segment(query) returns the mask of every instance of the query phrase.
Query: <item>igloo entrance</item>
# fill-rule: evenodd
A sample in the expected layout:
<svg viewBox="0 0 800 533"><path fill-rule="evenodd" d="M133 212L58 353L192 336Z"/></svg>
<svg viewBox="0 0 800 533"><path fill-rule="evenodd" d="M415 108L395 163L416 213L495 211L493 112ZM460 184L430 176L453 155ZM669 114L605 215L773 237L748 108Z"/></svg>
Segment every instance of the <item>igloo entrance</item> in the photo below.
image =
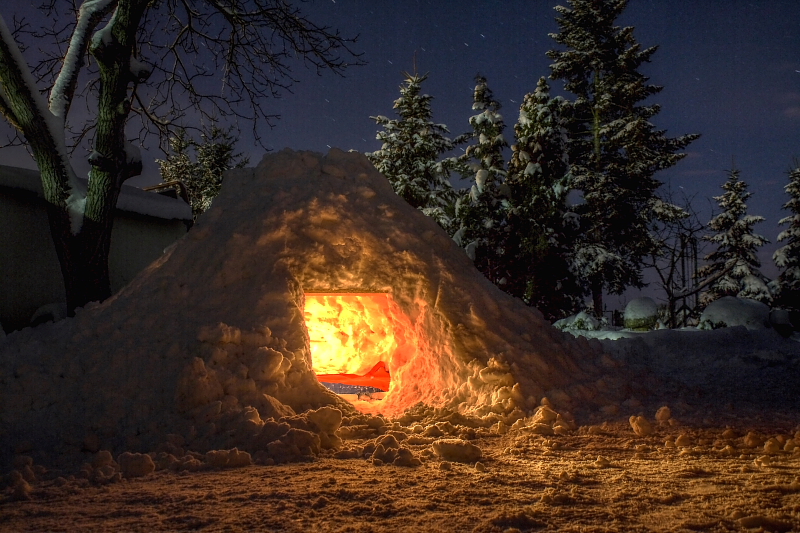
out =
<svg viewBox="0 0 800 533"><path fill-rule="evenodd" d="M312 369L320 382L350 401L361 400L380 401L392 388L392 370L403 358L397 354L415 349L414 336L409 319L387 293L352 292L344 293L312 293L305 293L304 316L309 335Z"/></svg>

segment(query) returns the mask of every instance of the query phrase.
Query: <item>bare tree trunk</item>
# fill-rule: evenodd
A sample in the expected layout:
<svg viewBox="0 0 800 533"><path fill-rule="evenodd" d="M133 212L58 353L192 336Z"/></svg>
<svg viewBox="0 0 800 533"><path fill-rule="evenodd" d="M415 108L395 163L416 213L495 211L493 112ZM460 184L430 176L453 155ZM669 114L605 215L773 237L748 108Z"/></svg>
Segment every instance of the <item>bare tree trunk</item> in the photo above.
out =
<svg viewBox="0 0 800 533"><path fill-rule="evenodd" d="M78 252L80 257L65 275L65 281L69 276L72 290L67 289L68 308L72 314L74 308L92 301L102 301L110 296L110 276L108 263L115 208L124 180L141 173L141 161L127 152L124 129L130 112L129 86L137 81L129 70L134 51L136 32L148 3L147 0L120 0L112 17L104 31L108 32L109 39L94 39L88 51L96 59L100 73L100 86L97 118L93 151L89 159L91 167L82 227L72 251ZM79 265L81 272L76 272L74 267Z"/></svg>
<svg viewBox="0 0 800 533"><path fill-rule="evenodd" d="M591 287L592 297L594 309L594 313L597 318L602 319L603 315L603 301L602 284L602 280L598 278L591 279Z"/></svg>
<svg viewBox="0 0 800 533"><path fill-rule="evenodd" d="M75 309L93 301L101 301L110 296L110 278L108 264L114 210L123 181L141 172L141 160L130 156L126 149L124 129L130 110L129 86L137 81L129 69L137 31L148 0L120 0L101 38L95 39L88 45L88 28L82 40L77 42L73 63L64 65L63 75L55 84L59 91L50 107L39 94L3 20L0 29L0 111L25 138L40 171L51 233L64 281L68 313L73 316ZM94 150L89 159L92 166L84 204L81 208L74 172L69 162L63 136L64 118L69 106L82 59L87 48L97 62L100 71L99 108L95 129ZM100 10L86 14L96 26L106 11ZM79 224L72 219L83 216ZM102 8L108 10L111 3Z"/></svg>
<svg viewBox="0 0 800 533"><path fill-rule="evenodd" d="M110 239L100 241L96 235L100 232L90 227L99 225L90 221L85 221L82 230L76 235L72 235L70 231L68 213L49 203L47 209L51 233L60 266L65 288L65 294L69 315L73 317L75 309L93 301L102 301L110 296L110 278L108 266L108 254Z"/></svg>

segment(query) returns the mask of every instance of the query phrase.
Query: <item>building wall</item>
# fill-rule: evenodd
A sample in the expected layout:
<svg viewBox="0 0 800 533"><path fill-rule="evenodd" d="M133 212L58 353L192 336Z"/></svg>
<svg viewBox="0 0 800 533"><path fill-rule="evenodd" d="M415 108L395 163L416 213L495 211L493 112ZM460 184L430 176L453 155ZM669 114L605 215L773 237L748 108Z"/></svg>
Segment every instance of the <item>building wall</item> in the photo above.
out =
<svg viewBox="0 0 800 533"><path fill-rule="evenodd" d="M42 305L65 302L63 280L48 225L45 202L32 179L38 180L38 172L0 166L0 322L6 332L27 326L33 313ZM160 205L166 201L184 204L185 211L178 204L176 213L186 213L182 218L164 218L134 211L117 209L112 236L109 263L112 291L116 292L127 284L143 269L162 254L163 250L186 233L191 217L191 211L182 200L177 200L137 190L128 192L128 196L133 196L141 211L147 212L147 204L152 201ZM20 187L20 177L25 179Z"/></svg>

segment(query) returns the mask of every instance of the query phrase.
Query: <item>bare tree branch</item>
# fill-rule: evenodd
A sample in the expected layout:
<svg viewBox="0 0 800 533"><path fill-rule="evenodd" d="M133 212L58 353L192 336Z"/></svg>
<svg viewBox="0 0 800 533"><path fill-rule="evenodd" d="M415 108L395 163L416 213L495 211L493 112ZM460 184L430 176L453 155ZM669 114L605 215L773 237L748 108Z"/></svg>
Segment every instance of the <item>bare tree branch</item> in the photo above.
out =
<svg viewBox="0 0 800 533"><path fill-rule="evenodd" d="M349 47L353 41L326 27L314 24L287 0L46 0L42 11L47 20L35 31L26 20L15 20L12 32L0 16L0 112L16 131L9 143L24 141L38 165L48 205L48 216L65 283L69 313L90 301L101 300L110 295L108 260L114 208L123 182L142 171L139 149L127 137L138 128L138 143L145 143L150 133L158 137L160 147L165 148L173 131L197 122L250 122L256 141L263 126L269 126L276 117L268 111L269 99L278 97L296 81L291 71L298 61L317 70L340 74L351 64L360 64L358 57ZM84 148L90 167L88 189L76 181L69 155L79 153ZM74 111L76 100L83 103L81 112Z"/></svg>

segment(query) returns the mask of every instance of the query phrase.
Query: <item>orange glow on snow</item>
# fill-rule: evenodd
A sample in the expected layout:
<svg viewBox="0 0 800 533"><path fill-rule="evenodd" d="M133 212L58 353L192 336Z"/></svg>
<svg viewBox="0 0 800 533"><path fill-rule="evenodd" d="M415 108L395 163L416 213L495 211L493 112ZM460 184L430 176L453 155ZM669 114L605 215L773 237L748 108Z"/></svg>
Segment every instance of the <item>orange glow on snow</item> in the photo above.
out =
<svg viewBox="0 0 800 533"><path fill-rule="evenodd" d="M372 402L353 401L359 411L370 412L379 409L386 413L399 412L423 399L424 395L440 388L436 383L439 373L426 354L428 343L406 314L387 293L305 293L304 316L310 340L311 366L318 379L323 382L375 387L388 392L383 400Z"/></svg>

